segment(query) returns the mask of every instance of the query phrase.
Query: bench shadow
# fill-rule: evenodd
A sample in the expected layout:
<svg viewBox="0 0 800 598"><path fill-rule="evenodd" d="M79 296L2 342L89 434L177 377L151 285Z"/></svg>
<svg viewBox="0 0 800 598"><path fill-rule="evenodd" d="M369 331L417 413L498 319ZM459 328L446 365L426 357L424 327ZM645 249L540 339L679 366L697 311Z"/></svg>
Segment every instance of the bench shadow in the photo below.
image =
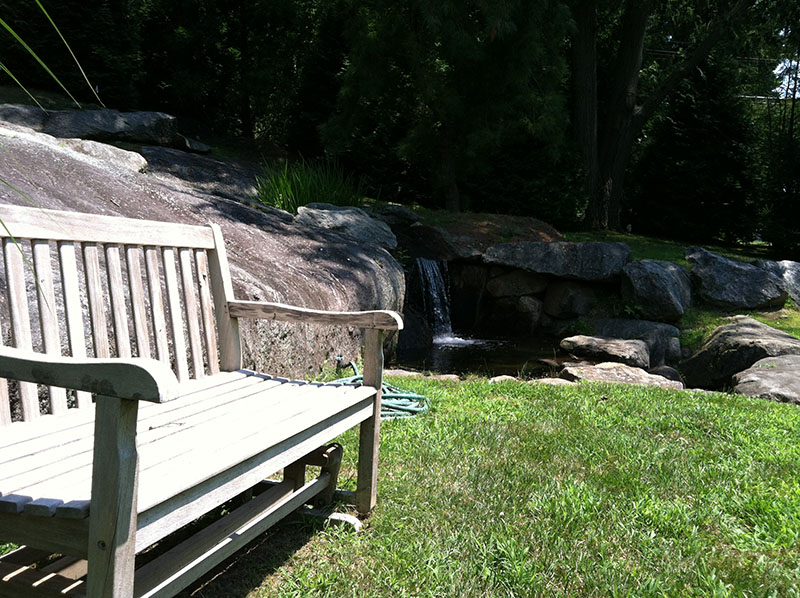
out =
<svg viewBox="0 0 800 598"><path fill-rule="evenodd" d="M317 534L324 529L324 522L310 519L295 513L288 516L176 595L176 598L242 598L264 586L276 585L277 580L270 581L270 577Z"/></svg>

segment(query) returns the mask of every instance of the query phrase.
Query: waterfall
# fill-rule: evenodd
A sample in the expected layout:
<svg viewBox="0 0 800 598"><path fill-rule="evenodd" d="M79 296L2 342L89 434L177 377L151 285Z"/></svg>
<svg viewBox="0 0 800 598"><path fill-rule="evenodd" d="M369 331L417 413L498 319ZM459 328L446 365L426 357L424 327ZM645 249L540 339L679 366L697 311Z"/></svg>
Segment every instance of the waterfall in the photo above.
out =
<svg viewBox="0 0 800 598"><path fill-rule="evenodd" d="M447 263L425 258L417 258L416 262L419 272L423 296L423 304L427 320L432 324L434 340L445 337L452 337L452 333L450 313L450 301L447 280Z"/></svg>

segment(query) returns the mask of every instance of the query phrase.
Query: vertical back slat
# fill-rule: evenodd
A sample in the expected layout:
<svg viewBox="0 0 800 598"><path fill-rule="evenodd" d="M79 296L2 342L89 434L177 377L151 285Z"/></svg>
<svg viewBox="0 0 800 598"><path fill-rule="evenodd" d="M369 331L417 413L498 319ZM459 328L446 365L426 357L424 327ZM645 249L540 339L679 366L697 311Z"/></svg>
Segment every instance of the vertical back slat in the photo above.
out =
<svg viewBox="0 0 800 598"><path fill-rule="evenodd" d="M128 358L132 356L126 304L119 246L115 245L106 245L105 249L106 255L106 264L109 290L117 352L117 357Z"/></svg>
<svg viewBox="0 0 800 598"><path fill-rule="evenodd" d="M134 324L137 352L139 357L149 358L151 355L147 324L145 297L142 275L139 247L129 246L125 248L129 287Z"/></svg>
<svg viewBox="0 0 800 598"><path fill-rule="evenodd" d="M30 325L30 319L24 273L25 266L21 246L17 245L12 239L4 238L3 245L7 282L9 308L14 346L21 349L32 350L32 343ZM37 388L35 384L27 382L20 382L19 386L23 421L29 421L40 416Z"/></svg>
<svg viewBox="0 0 800 598"><path fill-rule="evenodd" d="M242 367L242 356L238 323L238 319L230 316L227 309L228 301L234 298L229 265L221 230L217 224L211 224L215 242L215 249L209 252L209 269L218 330L218 334L220 369L227 371L235 371Z"/></svg>
<svg viewBox="0 0 800 598"><path fill-rule="evenodd" d="M3 378L0 378L0 427L11 424L11 420L10 397L9 397L7 380ZM1 326L0 329L0 346L3 346L3 334Z"/></svg>
<svg viewBox="0 0 800 598"><path fill-rule="evenodd" d="M103 298L103 291L99 261L99 249L96 243L83 243L84 268L86 277L86 284L89 307L89 318L91 323L92 335L94 343L95 357L102 358L110 357L110 347L108 337L106 314Z"/></svg>
<svg viewBox="0 0 800 598"><path fill-rule="evenodd" d="M164 306L161 289L160 266L160 253L156 247L148 246L145 250L145 258L154 338L157 357L160 361L170 364L167 336Z"/></svg>
<svg viewBox="0 0 800 598"><path fill-rule="evenodd" d="M37 288L37 295L42 339L45 353L61 355L61 346L58 321L49 240L32 240L32 249L35 274L38 281ZM50 402L49 411L53 414L63 413L67 408L67 400L66 389L50 386L49 388Z"/></svg>
<svg viewBox="0 0 800 598"><path fill-rule="evenodd" d="M86 357L86 344L80 294L80 286L77 265L77 260L74 242L64 242L58 243L65 316L70 353L73 357L82 358ZM85 391L76 391L76 401L79 408L85 407L91 404L91 394Z"/></svg>
<svg viewBox="0 0 800 598"><path fill-rule="evenodd" d="M186 381L189 377L182 318L182 312L174 248L164 247L162 252L164 265L167 298L170 314L170 321L175 353L176 374L179 381Z"/></svg>
<svg viewBox="0 0 800 598"><path fill-rule="evenodd" d="M204 376L203 352L200 331L200 325L191 260L192 250L188 248L180 248L179 252L184 302L186 313L186 317L194 377L198 379Z"/></svg>
<svg viewBox="0 0 800 598"><path fill-rule="evenodd" d="M195 260L197 272L197 279L200 301L200 307L202 319L205 345L208 358L208 365L209 373L213 375L219 373L219 366L217 354L217 348L216 335L212 307L212 302L209 281L209 275L207 253L203 250L195 250Z"/></svg>

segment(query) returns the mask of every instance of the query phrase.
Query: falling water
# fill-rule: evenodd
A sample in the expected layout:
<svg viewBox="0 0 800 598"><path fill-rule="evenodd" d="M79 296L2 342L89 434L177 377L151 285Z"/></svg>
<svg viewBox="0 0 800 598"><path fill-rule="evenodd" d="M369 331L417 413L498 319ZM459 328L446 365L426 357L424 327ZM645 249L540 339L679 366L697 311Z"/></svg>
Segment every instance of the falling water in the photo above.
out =
<svg viewBox="0 0 800 598"><path fill-rule="evenodd" d="M417 258L417 266L419 271L423 294L423 300L426 316L432 325L434 338L452 337L452 331L450 313L450 302L448 288L446 280L447 268L446 263L424 258Z"/></svg>

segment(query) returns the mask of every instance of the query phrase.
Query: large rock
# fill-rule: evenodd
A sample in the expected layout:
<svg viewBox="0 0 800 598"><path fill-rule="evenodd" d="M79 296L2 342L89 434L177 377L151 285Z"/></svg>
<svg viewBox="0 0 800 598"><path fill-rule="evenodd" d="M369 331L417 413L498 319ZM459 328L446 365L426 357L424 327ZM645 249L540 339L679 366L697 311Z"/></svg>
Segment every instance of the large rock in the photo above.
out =
<svg viewBox="0 0 800 598"><path fill-rule="evenodd" d="M736 316L731 319L731 323L717 328L693 356L681 364L681 369L689 386L702 388L717 389L729 384L732 376L748 368L761 359L783 355L800 355L800 339L766 325L746 316Z"/></svg>
<svg viewBox="0 0 800 598"><path fill-rule="evenodd" d="M256 179L264 174L264 168L258 164L245 161L213 156L198 156L192 153L170 148L151 146L143 146L141 152L148 162L148 172L158 178L172 182L186 183L199 190L222 197L241 201L250 198L256 194ZM289 222L293 220L293 216L287 212L275 210L283 220Z"/></svg>
<svg viewBox="0 0 800 598"><path fill-rule="evenodd" d="M800 355L783 355L775 357L769 357L758 361L749 368L733 376L733 390L738 393L750 396L785 402L800 404Z"/></svg>
<svg viewBox="0 0 800 598"><path fill-rule="evenodd" d="M780 261L762 260L755 260L754 265L766 270L782 280L783 287L796 304L800 305L800 262L785 260Z"/></svg>
<svg viewBox="0 0 800 598"><path fill-rule="evenodd" d="M278 301L307 307L342 311L384 308L402 311L405 284L402 268L384 248L368 244L355 245L351 239L336 232L286 222L224 198L210 194L177 179L160 179L119 167L79 153L51 137L28 130L25 134L0 128L0 176L45 208L203 225L212 221L220 226L225 237L236 297L243 299ZM317 373L325 361L341 355L347 361L360 357L360 330L354 329L241 320L245 366L290 376L303 377ZM4 185L0 192L0 202L27 206L27 200ZM5 302L5 292L0 288L0 303Z"/></svg>
<svg viewBox="0 0 800 598"><path fill-rule="evenodd" d="M783 305L788 295L780 279L769 272L754 265L728 259L700 247L686 249L686 258L692 267L691 274L697 292L701 299L716 306L732 309L759 309Z"/></svg>
<svg viewBox="0 0 800 598"><path fill-rule="evenodd" d="M553 242L524 242L499 244L488 248L482 258L488 263L509 266L543 274L550 274L563 278L590 281L608 281L618 278L630 256L631 250L626 243L588 242L584 243L557 241Z"/></svg>
<svg viewBox="0 0 800 598"><path fill-rule="evenodd" d="M618 362L634 367L646 369L650 368L650 358L647 344L641 340L626 340L580 335L564 338L560 343L560 348L574 356L593 360Z"/></svg>
<svg viewBox="0 0 800 598"><path fill-rule="evenodd" d="M351 206L337 206L326 203L312 203L298 208L297 222L306 225L336 231L358 243L383 247L390 250L397 248L397 239L388 225L384 222L371 217L362 209Z"/></svg>
<svg viewBox="0 0 800 598"><path fill-rule="evenodd" d="M623 267L622 294L627 303L635 307L644 319L657 321L672 322L679 320L691 303L691 283L688 272L683 268L671 262L644 259L630 262Z"/></svg>
<svg viewBox="0 0 800 598"><path fill-rule="evenodd" d="M38 132L42 132L48 112L37 106L14 104L0 104L0 121L32 129Z"/></svg>
<svg viewBox="0 0 800 598"><path fill-rule="evenodd" d="M59 138L79 138L100 141L118 140L158 145L184 145L184 138L177 133L177 122L175 117L161 112L122 112L111 109L98 109L96 110L64 110L48 112L41 131Z"/></svg>
<svg viewBox="0 0 800 598"><path fill-rule="evenodd" d="M512 270L510 271L505 271L491 278L486 285L486 289L492 297L509 297L538 294L543 292L547 288L548 278L542 275L519 270Z"/></svg>
<svg viewBox="0 0 800 598"><path fill-rule="evenodd" d="M651 368L668 363L676 363L681 359L680 330L674 326L665 323L642 320L616 319L608 318L594 320L594 333L599 336L621 339L638 339L644 341L648 346Z"/></svg>
<svg viewBox="0 0 800 598"><path fill-rule="evenodd" d="M544 312L550 316L562 320L580 317L588 314L598 301L598 290L595 285L577 281L567 280L557 280L548 285L544 299Z"/></svg>
<svg viewBox="0 0 800 598"><path fill-rule="evenodd" d="M559 375L560 378L573 381L620 383L676 389L681 390L684 386L679 382L651 374L639 368L632 367L624 364L611 362L606 362L595 365L569 365L564 368Z"/></svg>

